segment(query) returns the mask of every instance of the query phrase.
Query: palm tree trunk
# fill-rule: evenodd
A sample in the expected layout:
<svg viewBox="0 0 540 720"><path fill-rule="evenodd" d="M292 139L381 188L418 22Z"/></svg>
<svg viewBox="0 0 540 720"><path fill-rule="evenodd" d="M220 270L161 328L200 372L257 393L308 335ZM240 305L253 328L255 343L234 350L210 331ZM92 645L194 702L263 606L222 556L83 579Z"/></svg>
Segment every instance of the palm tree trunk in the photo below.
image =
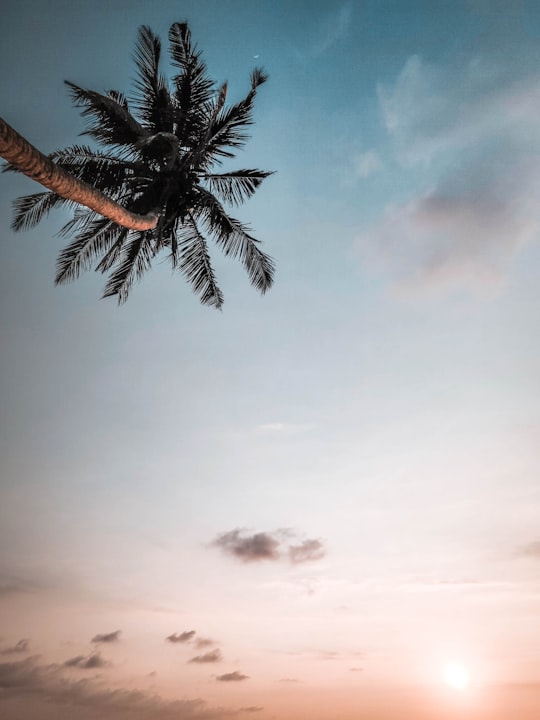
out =
<svg viewBox="0 0 540 720"><path fill-rule="evenodd" d="M57 165L33 146L11 127L4 119L0 117L0 156L6 160L16 169L62 197L79 203L110 219L117 224L129 229L142 231L152 229L157 226L158 217L157 213L151 212L146 215L137 215L129 211L86 183L76 178Z"/></svg>

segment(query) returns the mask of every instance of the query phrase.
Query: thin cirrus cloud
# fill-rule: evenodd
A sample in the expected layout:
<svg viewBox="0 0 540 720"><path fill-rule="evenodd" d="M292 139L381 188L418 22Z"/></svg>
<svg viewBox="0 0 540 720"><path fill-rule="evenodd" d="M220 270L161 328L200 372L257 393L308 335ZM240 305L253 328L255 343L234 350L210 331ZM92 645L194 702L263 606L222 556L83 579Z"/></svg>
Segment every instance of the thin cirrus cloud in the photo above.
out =
<svg viewBox="0 0 540 720"><path fill-rule="evenodd" d="M238 671L232 671L234 672L227 673L220 675L216 676L216 680L220 682L238 682L243 681L249 679L249 676L245 675Z"/></svg>
<svg viewBox="0 0 540 720"><path fill-rule="evenodd" d="M293 47L294 54L299 62L303 64L315 60L332 49L337 44L347 35L353 14L353 6L351 2L343 3L339 8L333 7L310 32L305 34L309 43L302 48L298 46Z"/></svg>
<svg viewBox="0 0 540 720"><path fill-rule="evenodd" d="M38 586L29 582L16 578L9 578L0 580L0 598L10 596L21 593L35 592L38 588Z"/></svg>
<svg viewBox="0 0 540 720"><path fill-rule="evenodd" d="M226 554L244 563L251 563L265 561L277 561L287 556L292 564L297 564L321 559L326 553L321 539L306 539L294 544L289 541L296 534L289 530L278 530L271 532L261 532L250 534L245 530L237 528L217 536L211 545L219 548Z"/></svg>
<svg viewBox="0 0 540 720"><path fill-rule="evenodd" d="M107 720L122 720L127 717L135 716L140 720L153 720L157 717L173 718L177 720L217 720L224 717L229 717L235 712L230 709L222 707L216 708L209 707L202 699L166 700L158 695L144 691L119 688L110 688L97 678L91 677L84 680L74 680L62 674L63 667L56 664L40 664L37 658L31 657L18 662L0 663L0 692L4 698L15 699L22 701L39 700L47 701L48 706L67 709L83 708L97 717L107 717Z"/></svg>
<svg viewBox="0 0 540 720"><path fill-rule="evenodd" d="M67 660L63 663L64 667L75 667L81 669L94 669L106 667L110 665L110 663L103 659L99 653L94 653L88 656L84 656L80 655Z"/></svg>
<svg viewBox="0 0 540 720"><path fill-rule="evenodd" d="M192 657L188 662L191 663L201 664L214 663L221 662L223 658L220 650L216 649L206 653Z"/></svg>
<svg viewBox="0 0 540 720"><path fill-rule="evenodd" d="M540 560L540 541L534 541L518 548L517 553L518 556L528 557L535 558Z"/></svg>
<svg viewBox="0 0 540 720"><path fill-rule="evenodd" d="M0 649L0 654L5 655L10 654L23 653L29 650L29 639L21 639L14 645L1 650Z"/></svg>
<svg viewBox="0 0 540 720"><path fill-rule="evenodd" d="M92 638L91 642L96 643L111 643L116 642L119 640L121 632L122 631L118 630L109 633L97 634Z"/></svg>
<svg viewBox="0 0 540 720"><path fill-rule="evenodd" d="M327 16L319 28L318 38L314 43L311 55L318 56L329 50L345 36L349 28L352 16L352 7L351 3L344 3L337 11L333 9Z"/></svg>
<svg viewBox="0 0 540 720"><path fill-rule="evenodd" d="M354 168L356 176L362 179L364 179L372 175L382 169L383 165L379 155L373 150L369 150L354 157Z"/></svg>
<svg viewBox="0 0 540 720"><path fill-rule="evenodd" d="M413 55L407 61L395 81L378 87L378 98L382 121L393 149L395 162L406 172L421 169L426 179L423 188L407 199L387 205L379 220L358 239L358 247L383 265L402 287L499 286L504 278L505 268L516 251L536 236L540 228L540 207L537 202L540 191L540 168L535 159L540 133L537 119L540 113L540 77L494 77L487 62L477 58L453 67L452 74Z"/></svg>

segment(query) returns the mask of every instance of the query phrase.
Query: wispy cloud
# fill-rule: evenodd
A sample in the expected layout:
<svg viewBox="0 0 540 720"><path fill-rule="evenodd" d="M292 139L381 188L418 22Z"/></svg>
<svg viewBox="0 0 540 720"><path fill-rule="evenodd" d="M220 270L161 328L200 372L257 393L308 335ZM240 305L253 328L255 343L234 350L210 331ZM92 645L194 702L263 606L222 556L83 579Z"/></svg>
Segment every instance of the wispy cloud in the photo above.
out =
<svg viewBox="0 0 540 720"><path fill-rule="evenodd" d="M256 428L257 431L265 434L274 435L294 435L306 432L313 429L313 424L305 423L284 422L280 421L275 421L259 424Z"/></svg>
<svg viewBox="0 0 540 720"><path fill-rule="evenodd" d="M199 649L205 648L215 644L215 641L210 638L200 637L195 640L195 646Z"/></svg>
<svg viewBox="0 0 540 720"><path fill-rule="evenodd" d="M260 712L264 710L264 707L260 706L246 706L248 707L243 707L239 708L240 713L241 712L252 713Z"/></svg>
<svg viewBox="0 0 540 720"><path fill-rule="evenodd" d="M179 634L174 633L166 637L166 640L172 643L187 643L191 641L196 633L195 629L189 631L185 631Z"/></svg>
<svg viewBox="0 0 540 720"><path fill-rule="evenodd" d="M244 562L257 562L263 560L276 560L280 558L279 549L279 541L271 534L262 532L251 535L242 535L243 531L240 529L235 529L219 536L214 540L212 544L220 548L226 553Z"/></svg>
<svg viewBox="0 0 540 720"><path fill-rule="evenodd" d="M280 422L271 422L267 423L259 424L258 428L259 430L269 432L282 432L288 429L290 427L286 423Z"/></svg>
<svg viewBox="0 0 540 720"><path fill-rule="evenodd" d="M535 558L540 560L540 541L534 541L520 547L517 551L517 555L520 556Z"/></svg>
<svg viewBox="0 0 540 720"><path fill-rule="evenodd" d="M302 657L306 659L312 659L326 661L333 661L347 658L351 661L357 660L366 654L362 651L357 651L345 652L333 650L325 648L307 648L305 649L288 651L286 654L291 656Z"/></svg>
<svg viewBox="0 0 540 720"><path fill-rule="evenodd" d="M62 664L66 667L76 667L82 669L93 669L106 667L111 664L104 659L103 659L99 653L95 653L88 656L84 656L80 655L67 660Z"/></svg>
<svg viewBox="0 0 540 720"><path fill-rule="evenodd" d="M406 171L419 167L430 182L406 200L388 205L381 219L358 241L363 253L374 251L394 275L397 283L408 287L495 286L501 282L509 260L520 247L538 235L540 228L540 168L536 160L540 131L537 119L540 113L540 77L495 79L488 73L479 73L477 58L448 70L427 63L413 55L407 62L394 82L378 86L378 95L383 123L393 144L396 161Z"/></svg>
<svg viewBox="0 0 540 720"><path fill-rule="evenodd" d="M63 674L63 667L56 664L40 664L35 656L22 661L0 664L0 689L3 699L41 699L51 705L73 708L80 707L88 708L95 717L105 717L109 720L120 720L128 716L135 716L140 720L153 720L157 717L173 720L215 720L235 714L233 710L224 708L211 708L201 699L168 701L155 694L141 691L113 688L108 687L97 677L73 680Z"/></svg>
<svg viewBox="0 0 540 720"><path fill-rule="evenodd" d="M297 60L304 64L315 61L337 45L348 34L353 14L353 2L345 2L338 7L334 6L309 29L306 28L304 33L305 41L302 47L294 45L292 49Z"/></svg>
<svg viewBox="0 0 540 720"><path fill-rule="evenodd" d="M29 639L21 639L14 645L1 650L0 649L0 654L4 655L8 654L23 653L29 651Z"/></svg>
<svg viewBox="0 0 540 720"><path fill-rule="evenodd" d="M243 674L238 671L232 671L234 672L227 673L220 675L216 676L216 680L222 682L236 682L243 681L249 679L249 676Z"/></svg>
<svg viewBox="0 0 540 720"><path fill-rule="evenodd" d="M214 663L221 662L223 658L220 649L216 649L206 653L192 657L188 662L191 663L197 663L201 664Z"/></svg>
<svg viewBox="0 0 540 720"><path fill-rule="evenodd" d="M322 541L316 538L306 539L296 544L290 542L296 535L295 531L281 529L271 532L262 532L250 534L245 530L239 528L219 535L210 545L218 547L225 553L245 563L268 561L277 561L287 556L291 563L297 564L321 559L325 553Z"/></svg>
<svg viewBox="0 0 540 720"><path fill-rule="evenodd" d="M316 56L320 55L326 52L344 37L349 28L352 16L352 3L347 3L336 9L334 7L322 21L319 28L319 37L315 42L311 53Z"/></svg>
<svg viewBox="0 0 540 720"><path fill-rule="evenodd" d="M291 545L288 549L290 559L293 564L303 563L318 560L323 558L325 554L325 550L322 542L318 539L308 539L297 545Z"/></svg>
<svg viewBox="0 0 540 720"><path fill-rule="evenodd" d="M6 578L1 580L0 581L0 599L16 594L34 592L37 588L37 586L29 582L16 578Z"/></svg>
<svg viewBox="0 0 540 720"><path fill-rule="evenodd" d="M117 630L109 633L101 634L97 634L93 637L91 642L96 643L111 643L119 641L121 631Z"/></svg>
<svg viewBox="0 0 540 720"><path fill-rule="evenodd" d="M364 179L372 175L382 169L383 165L379 154L373 150L369 150L356 156L354 159L354 170L357 177Z"/></svg>

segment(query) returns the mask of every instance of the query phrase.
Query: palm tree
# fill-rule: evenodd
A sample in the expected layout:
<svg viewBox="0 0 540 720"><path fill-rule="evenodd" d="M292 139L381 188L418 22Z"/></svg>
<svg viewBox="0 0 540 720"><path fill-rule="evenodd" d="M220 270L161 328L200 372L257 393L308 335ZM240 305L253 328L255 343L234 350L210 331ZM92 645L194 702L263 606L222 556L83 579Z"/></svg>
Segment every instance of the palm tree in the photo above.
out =
<svg viewBox="0 0 540 720"><path fill-rule="evenodd" d="M244 224L229 215L222 204L239 205L252 195L270 173L251 168L217 173L214 169L247 142L246 127L251 124L255 96L258 88L268 78L260 68L251 73L251 87L244 99L230 106L226 105L227 83L218 87L208 78L206 66L192 40L187 23L174 23L169 32L170 51L173 65L178 71L170 84L160 71L161 42L148 26L140 27L135 54L137 75L131 109L125 96L117 90L102 94L68 83L73 100L90 122L85 133L102 145L103 149L77 144L52 154L49 158L63 171L104 194L136 216L158 219L154 229L128 229L109 217L101 217L99 209L76 206L72 217L59 232L72 241L59 254L55 284L73 280L97 262L96 271L110 272L103 296L117 296L119 303L125 301L134 282L143 275L160 251L166 252L173 268L182 272L203 304L221 307L223 299L210 259L206 236L210 236L226 255L240 258L252 283L262 294L273 284L274 264ZM12 226L16 230L34 227L52 208L81 201L53 190L21 197L15 203L15 215Z"/></svg>
<svg viewBox="0 0 540 720"><path fill-rule="evenodd" d="M16 169L66 199L78 202L121 225L129 229L140 230L147 230L156 227L159 216L154 211L145 216L135 215L104 195L99 191L68 173L34 147L0 116L0 156L9 162L10 166L5 169Z"/></svg>

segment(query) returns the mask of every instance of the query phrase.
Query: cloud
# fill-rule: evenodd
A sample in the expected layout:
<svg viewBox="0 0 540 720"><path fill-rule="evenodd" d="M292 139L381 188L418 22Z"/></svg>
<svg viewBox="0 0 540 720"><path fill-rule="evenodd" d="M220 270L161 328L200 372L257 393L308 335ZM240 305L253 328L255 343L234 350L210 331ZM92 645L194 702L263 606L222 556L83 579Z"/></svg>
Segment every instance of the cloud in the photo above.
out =
<svg viewBox="0 0 540 720"><path fill-rule="evenodd" d="M332 661L338 659L341 655L339 652L330 650L322 650L318 651L314 651L314 654L322 660L328 660Z"/></svg>
<svg viewBox="0 0 540 720"><path fill-rule="evenodd" d="M200 664L209 663L214 663L222 661L222 655L220 649L216 649L194 657L189 660L189 663L202 663Z"/></svg>
<svg viewBox="0 0 540 720"><path fill-rule="evenodd" d="M28 652L29 648L29 639L21 639L13 646L4 649L0 651L0 654L4 655L9 654Z"/></svg>
<svg viewBox="0 0 540 720"><path fill-rule="evenodd" d="M243 674L238 671L233 671L233 672L220 675L216 676L216 680L222 682L237 682L249 679L249 676Z"/></svg>
<svg viewBox="0 0 540 720"><path fill-rule="evenodd" d="M97 634L92 638L91 642L96 643L109 643L118 642L121 632L122 631L118 630L113 632L102 634Z"/></svg>
<svg viewBox="0 0 540 720"><path fill-rule="evenodd" d="M15 594L24 593L35 591L36 587L30 583L17 579L7 579L0 582L0 599L3 597L7 597Z"/></svg>
<svg viewBox="0 0 540 720"><path fill-rule="evenodd" d="M422 189L405 199L387 205L379 220L359 239L358 246L364 255L372 253L395 278L397 284L406 287L497 286L503 281L509 261L520 248L540 235L540 167L536 159L540 135L537 119L540 113L540 75L522 78L495 75L486 70L490 63L475 57L464 63L451 63L451 70L426 63L418 56L410 57L395 81L378 87L379 106L383 123L393 147L396 162L407 175L420 169L426 181Z"/></svg>
<svg viewBox="0 0 540 720"><path fill-rule="evenodd" d="M174 633L166 637L166 640L172 643L187 643L195 636L196 632L194 629L189 631L185 631L180 634Z"/></svg>
<svg viewBox="0 0 540 720"><path fill-rule="evenodd" d="M298 683L301 681L296 678L282 678L277 682L284 683Z"/></svg>
<svg viewBox="0 0 540 720"><path fill-rule="evenodd" d="M519 556L530 557L540 559L540 541L534 541L530 543L523 546L518 549L517 554Z"/></svg>
<svg viewBox="0 0 540 720"><path fill-rule="evenodd" d="M180 634L174 633L166 637L166 640L172 643L190 643L194 638L196 634L196 630L191 630L189 631L184 631ZM209 638L203 637L198 637L194 639L194 644L197 649L201 649L215 645L215 641Z"/></svg>
<svg viewBox="0 0 540 720"><path fill-rule="evenodd" d="M341 40L347 34L350 24L353 12L353 6L351 2L343 3L337 10L335 7L322 18L309 36L308 41L310 45L303 50L298 47L293 48L295 54L298 60L304 64L317 59L329 50Z"/></svg>
<svg viewBox="0 0 540 720"><path fill-rule="evenodd" d="M219 535L210 545L218 547L225 553L236 558L245 563L267 561L276 561L286 556L292 564L296 564L321 559L325 553L322 541L318 539L306 539L296 544L291 544L290 539L298 536L294 531L287 529L282 529L271 532L261 532L253 534L246 534L246 530L236 529Z"/></svg>
<svg viewBox="0 0 540 720"><path fill-rule="evenodd" d="M99 653L95 653L86 657L81 655L72 658L67 660L62 664L66 667L76 667L82 669L93 669L107 667L110 663L103 659Z"/></svg>
<svg viewBox="0 0 540 720"><path fill-rule="evenodd" d="M382 167L382 162L378 154L375 151L371 150L360 154L354 160L354 164L355 174L360 178L364 179L379 171Z"/></svg>
<svg viewBox="0 0 540 720"><path fill-rule="evenodd" d="M236 529L218 536L212 544L220 548L226 553L241 560L243 562L255 562L267 560L277 560L280 556L279 549L279 541L271 534L263 532L242 537L242 530Z"/></svg>
<svg viewBox="0 0 540 720"><path fill-rule="evenodd" d="M353 672L362 672L363 670L363 668L359 667L352 667L348 669L350 670L348 671Z"/></svg>
<svg viewBox="0 0 540 720"><path fill-rule="evenodd" d="M262 431L276 432L280 432L284 431L288 428L287 424L280 422L269 422L271 423L266 423L258 425L258 429Z"/></svg>
<svg viewBox="0 0 540 720"><path fill-rule="evenodd" d="M252 713L259 712L264 710L264 707L258 706L246 706L248 707L243 707L239 708L239 711L242 712Z"/></svg>
<svg viewBox="0 0 540 720"><path fill-rule="evenodd" d="M318 539L308 539L297 545L292 545L288 548L290 561L294 564L297 564L321 559L326 554L322 542Z"/></svg>
<svg viewBox="0 0 540 720"><path fill-rule="evenodd" d="M347 656L342 653L337 651L325 649L321 649L313 648L315 649L310 649L294 651L288 651L287 654L294 656L302 656L308 658L314 658L318 660L331 661L337 660ZM352 655L355 656L364 655L360 652L353 652Z"/></svg>
<svg viewBox="0 0 540 720"><path fill-rule="evenodd" d="M269 422L257 425L255 429L260 432L267 434L278 434L291 435L303 433L313 429L313 425L304 423L278 422Z"/></svg>
<svg viewBox="0 0 540 720"><path fill-rule="evenodd" d="M346 33L349 27L352 15L352 6L349 2L341 6L337 12L333 11L328 14L320 28L320 36L314 47L313 52L314 55L319 55L324 53L337 43Z"/></svg>
<svg viewBox="0 0 540 720"><path fill-rule="evenodd" d="M143 691L111 688L106 685L98 678L87 678L74 681L62 674L62 667L55 664L46 665L38 663L37 658L31 657L22 661L0 664L0 692L3 699L39 700L51 705L69 707L83 707L88 709L97 717L107 717L107 720L119 720L128 716L136 716L138 720L153 720L158 717L170 720L215 720L233 715L235 711L224 708L209 708L203 700L199 699L169 701L155 694Z"/></svg>

